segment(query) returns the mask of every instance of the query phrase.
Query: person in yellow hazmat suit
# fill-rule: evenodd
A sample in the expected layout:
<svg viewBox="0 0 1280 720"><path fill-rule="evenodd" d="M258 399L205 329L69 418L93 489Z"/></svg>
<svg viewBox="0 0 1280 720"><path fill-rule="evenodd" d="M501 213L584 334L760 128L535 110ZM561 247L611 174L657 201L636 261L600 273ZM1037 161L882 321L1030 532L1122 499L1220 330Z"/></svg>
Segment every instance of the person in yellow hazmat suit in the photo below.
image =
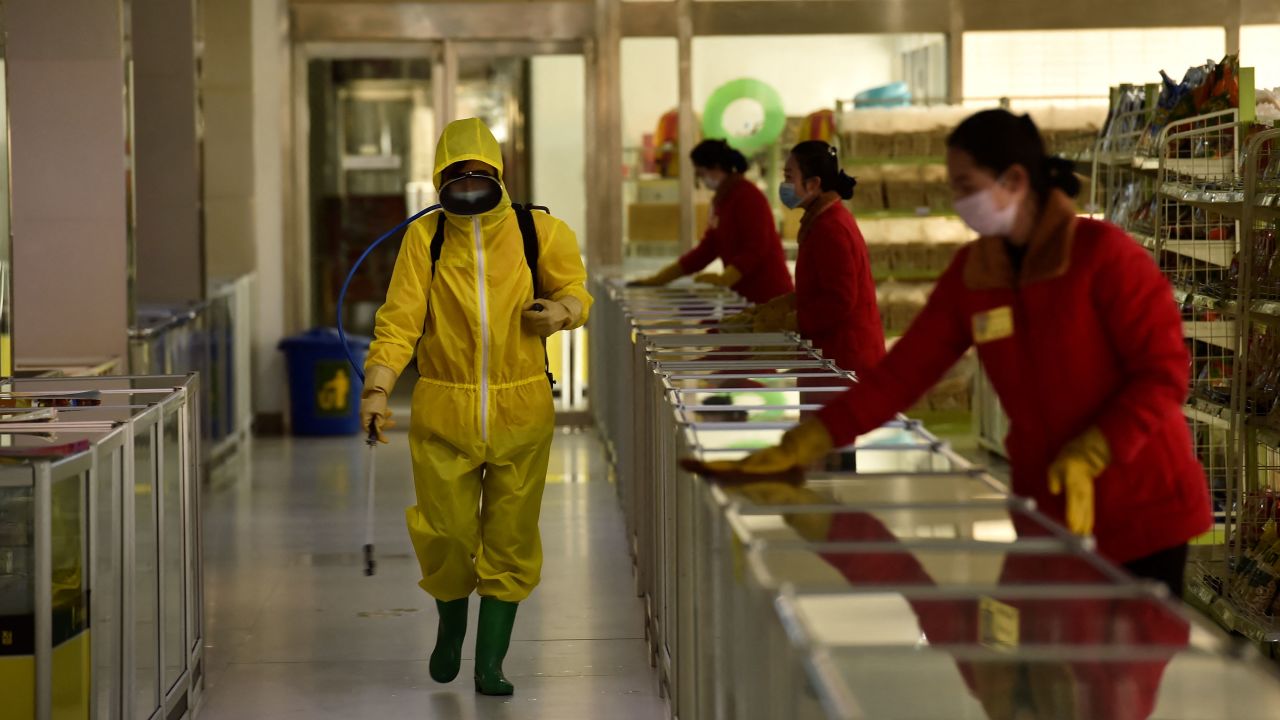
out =
<svg viewBox="0 0 1280 720"><path fill-rule="evenodd" d="M503 162L498 142L480 119L465 119L448 124L437 147L433 177L444 209L414 222L405 234L368 356L360 414L365 427L374 427L381 442L391 424L388 400L400 371L414 358L421 377L413 391L409 437L417 504L406 509L408 531L421 567L421 587L437 600L439 629L429 666L433 680L451 682L459 672L471 593L481 597L476 643L475 688L486 695L510 695L514 690L501 671L518 605L538 584L543 561L538 522L554 427L554 412L545 356L545 337L584 325L593 300L584 287L586 276L574 234L565 223L543 212L531 212L537 237L536 263L529 262L519 219L502 183Z"/></svg>

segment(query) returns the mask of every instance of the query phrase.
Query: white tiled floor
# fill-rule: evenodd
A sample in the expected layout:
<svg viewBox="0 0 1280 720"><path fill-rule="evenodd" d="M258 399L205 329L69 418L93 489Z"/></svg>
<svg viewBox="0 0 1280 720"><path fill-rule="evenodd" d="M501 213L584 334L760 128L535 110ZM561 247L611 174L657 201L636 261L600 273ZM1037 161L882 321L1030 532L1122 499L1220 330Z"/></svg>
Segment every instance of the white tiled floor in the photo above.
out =
<svg viewBox="0 0 1280 720"><path fill-rule="evenodd" d="M635 593L614 486L607 479L602 449L593 434L558 434L541 518L546 560L542 585L521 608L505 670L518 689L512 699L477 697L470 684L474 634L469 635L460 679L442 687L429 679L427 665L436 627L435 603L417 587L418 571L404 527L403 510L413 500L405 435L378 449L377 522L378 575L367 579L362 572L365 449L357 439L296 439L257 441L248 459L224 468L212 482L205 499L205 557L208 683L201 720L261 718L456 718L657 719L666 715L644 644L642 607Z"/></svg>

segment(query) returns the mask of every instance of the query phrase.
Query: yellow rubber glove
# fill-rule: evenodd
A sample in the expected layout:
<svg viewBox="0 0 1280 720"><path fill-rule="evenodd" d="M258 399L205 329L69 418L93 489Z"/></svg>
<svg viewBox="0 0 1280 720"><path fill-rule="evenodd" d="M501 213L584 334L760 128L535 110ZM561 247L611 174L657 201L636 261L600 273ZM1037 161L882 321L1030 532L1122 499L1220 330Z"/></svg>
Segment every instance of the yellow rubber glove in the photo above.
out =
<svg viewBox="0 0 1280 720"><path fill-rule="evenodd" d="M757 505L818 505L833 504L833 500L802 486L793 485L789 483L762 481L733 487L727 491L731 494L741 495ZM826 540L829 535L832 518L830 513L798 513L785 516L786 521L803 537L811 542Z"/></svg>
<svg viewBox="0 0 1280 720"><path fill-rule="evenodd" d="M390 368L379 365L371 365L365 368L365 382L361 397L361 425L363 432L367 433L371 425L376 423L377 439L384 444L389 442L382 432L396 425L391 419L392 413L388 406L389 398L398 376L396 372Z"/></svg>
<svg viewBox="0 0 1280 720"><path fill-rule="evenodd" d="M728 266L723 273L700 273L694 276L694 281L721 287L731 287L742 279L742 273L732 266Z"/></svg>
<svg viewBox="0 0 1280 720"><path fill-rule="evenodd" d="M805 467L824 457L833 448L833 442L827 429L820 421L814 419L805 421L785 433L779 445L757 451L741 461L739 467L743 473L766 475L782 473L797 467Z"/></svg>
<svg viewBox="0 0 1280 720"><path fill-rule="evenodd" d="M783 307L775 311L758 313L753 319L753 332L762 333L792 331L797 330L797 314L793 311L786 311Z"/></svg>
<svg viewBox="0 0 1280 720"><path fill-rule="evenodd" d="M788 317L795 314L795 301L794 294L788 294L774 299L759 308L753 318L753 332L776 332L788 329Z"/></svg>
<svg viewBox="0 0 1280 720"><path fill-rule="evenodd" d="M544 338L562 330L575 326L581 317L582 305L575 297L567 296L561 300L537 299L525 306L522 315L524 323L528 329ZM541 310L534 310L535 306L541 305Z"/></svg>
<svg viewBox="0 0 1280 720"><path fill-rule="evenodd" d="M674 262L653 275L628 282L628 286L633 287L662 287L685 275L683 268L678 262Z"/></svg>
<svg viewBox="0 0 1280 720"><path fill-rule="evenodd" d="M727 325L753 327L754 319L759 310L760 306L752 305L735 314L725 317L721 320L721 324Z"/></svg>
<svg viewBox="0 0 1280 720"><path fill-rule="evenodd" d="M1066 492L1066 519L1068 528L1075 534L1085 536L1093 534L1095 511L1094 502L1094 481L1110 465L1111 455L1106 438L1098 428L1091 428L1066 445L1049 468L1048 479L1050 492L1057 496Z"/></svg>

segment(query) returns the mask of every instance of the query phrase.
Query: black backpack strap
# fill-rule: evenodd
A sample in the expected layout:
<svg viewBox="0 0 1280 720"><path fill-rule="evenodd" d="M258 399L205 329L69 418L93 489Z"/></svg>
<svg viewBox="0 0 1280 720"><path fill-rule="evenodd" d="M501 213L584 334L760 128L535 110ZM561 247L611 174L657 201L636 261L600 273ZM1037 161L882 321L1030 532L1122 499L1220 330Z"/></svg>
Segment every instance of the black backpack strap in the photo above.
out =
<svg viewBox="0 0 1280 720"><path fill-rule="evenodd" d="M538 299L541 295L538 271L538 259L540 250L536 226L532 213L534 209L549 213L548 208L532 205L513 204L513 209L516 215L523 242L525 258L532 277L534 299ZM549 359L546 349L546 342L543 338L544 360L544 365L548 379L553 387L556 383L555 378L549 368Z"/></svg>
<svg viewBox="0 0 1280 720"><path fill-rule="evenodd" d="M437 224L430 247L431 271L432 278L434 278L436 264L440 260L445 237L445 219L443 211L437 212Z"/></svg>
<svg viewBox="0 0 1280 720"><path fill-rule="evenodd" d="M516 215L523 242L525 258L533 279L533 294L535 299L539 298L541 294L538 271L539 244L535 222L532 213L534 206L527 206L519 204L514 204L513 209ZM545 208L540 208L545 212Z"/></svg>
<svg viewBox="0 0 1280 720"><path fill-rule="evenodd" d="M430 246L431 277L434 279L436 265L441 255L445 237L445 227L446 223L444 214L442 210L438 210L434 214L437 218L437 223ZM424 318L422 331L415 346L413 357L415 363L417 356L417 346L425 335L428 314Z"/></svg>

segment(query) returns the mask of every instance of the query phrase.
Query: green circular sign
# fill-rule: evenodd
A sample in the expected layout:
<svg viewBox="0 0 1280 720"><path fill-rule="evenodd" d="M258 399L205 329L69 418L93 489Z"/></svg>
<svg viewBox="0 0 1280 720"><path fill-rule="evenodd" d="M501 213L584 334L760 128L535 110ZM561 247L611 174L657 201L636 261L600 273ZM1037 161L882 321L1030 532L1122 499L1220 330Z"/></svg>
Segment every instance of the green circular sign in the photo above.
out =
<svg viewBox="0 0 1280 720"><path fill-rule="evenodd" d="M708 100L704 111L703 128L704 138L725 138L729 145L747 155L751 155L767 147L780 137L785 127L786 117L781 97L775 89L760 80L743 78L728 82L715 90ZM764 110L764 120L757 132L744 136L733 136L724 128L724 116L727 109L739 100L749 100L758 103Z"/></svg>

